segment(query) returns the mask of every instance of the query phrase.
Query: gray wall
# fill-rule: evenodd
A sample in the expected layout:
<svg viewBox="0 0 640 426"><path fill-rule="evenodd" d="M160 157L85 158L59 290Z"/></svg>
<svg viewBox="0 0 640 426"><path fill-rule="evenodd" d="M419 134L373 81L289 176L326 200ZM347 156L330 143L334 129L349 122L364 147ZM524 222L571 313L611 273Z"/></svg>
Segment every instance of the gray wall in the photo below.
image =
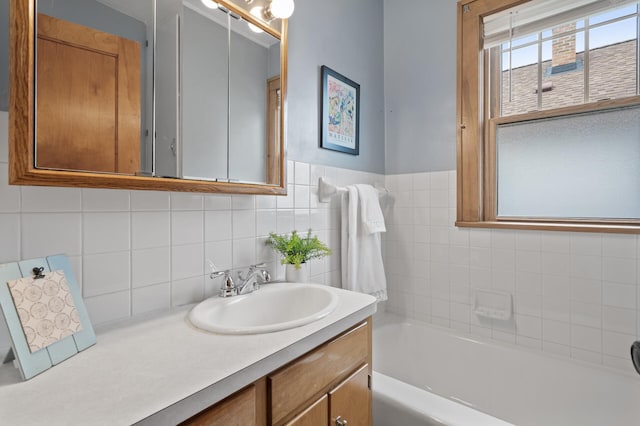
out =
<svg viewBox="0 0 640 426"><path fill-rule="evenodd" d="M456 97L456 0L384 0L384 70L386 121L386 174L450 170L456 169L456 135L455 131Z"/></svg>
<svg viewBox="0 0 640 426"><path fill-rule="evenodd" d="M384 103L383 6L382 0L329 0L319 1L297 0L295 12L289 22L288 83L288 159L379 173L384 173ZM326 65L361 85L360 116L360 156L355 156L319 148L320 117L320 69L321 65Z"/></svg>
<svg viewBox="0 0 640 426"><path fill-rule="evenodd" d="M95 1L87 0L37 0L38 12L99 30L122 37L140 42L143 46L146 39L146 28L144 23Z"/></svg>
<svg viewBox="0 0 640 426"><path fill-rule="evenodd" d="M269 61L268 66L268 77L270 78L280 74L280 43L276 43L271 45L269 49L268 56L269 56L268 61Z"/></svg>

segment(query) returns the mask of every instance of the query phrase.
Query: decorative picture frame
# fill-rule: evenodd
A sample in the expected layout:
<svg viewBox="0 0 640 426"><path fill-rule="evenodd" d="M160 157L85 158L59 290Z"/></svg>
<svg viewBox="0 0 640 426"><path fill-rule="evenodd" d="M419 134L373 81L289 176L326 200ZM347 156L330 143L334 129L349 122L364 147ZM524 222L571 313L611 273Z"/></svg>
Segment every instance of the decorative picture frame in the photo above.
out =
<svg viewBox="0 0 640 426"><path fill-rule="evenodd" d="M322 127L320 147L326 149L347 153L354 155L359 155L359 128L360 106L360 85L326 66L324 64L321 68L322 93L321 120Z"/></svg>
<svg viewBox="0 0 640 426"><path fill-rule="evenodd" d="M96 336L69 261L66 255L57 255L44 258L32 259L0 265L0 310L6 322L11 340L11 349L2 363L13 362L18 369L23 380L27 380L49 369L76 354L88 348L96 343ZM41 349L32 352L21 322L21 316L9 287L9 282L20 278L31 277L35 280L41 279L49 272L54 272L64 275L70 296L73 301L78 319L81 324L81 330L67 336ZM24 298L29 298L25 292Z"/></svg>

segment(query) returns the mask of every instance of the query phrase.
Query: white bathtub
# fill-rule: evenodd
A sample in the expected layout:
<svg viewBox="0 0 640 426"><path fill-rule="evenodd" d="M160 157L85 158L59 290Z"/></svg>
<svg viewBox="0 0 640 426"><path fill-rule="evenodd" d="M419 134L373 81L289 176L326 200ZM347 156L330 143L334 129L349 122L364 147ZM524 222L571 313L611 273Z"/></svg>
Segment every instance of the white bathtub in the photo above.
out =
<svg viewBox="0 0 640 426"><path fill-rule="evenodd" d="M373 360L374 426L455 425L465 426L486 425L603 426L640 425L640 377L593 365L550 355L523 350L514 346L483 341L416 321L408 321L396 316L385 314L374 318L373 346Z"/></svg>

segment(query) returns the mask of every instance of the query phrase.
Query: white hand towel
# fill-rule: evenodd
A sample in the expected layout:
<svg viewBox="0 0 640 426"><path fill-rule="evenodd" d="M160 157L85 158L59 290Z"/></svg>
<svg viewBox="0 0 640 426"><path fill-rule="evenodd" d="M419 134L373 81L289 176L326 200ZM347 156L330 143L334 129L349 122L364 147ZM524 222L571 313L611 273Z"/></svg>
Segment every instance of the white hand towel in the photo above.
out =
<svg viewBox="0 0 640 426"><path fill-rule="evenodd" d="M360 211L364 230L367 234L383 232L386 232L386 230L383 213L380 207L378 191L377 189L370 185L359 184L355 185L357 189L360 203Z"/></svg>
<svg viewBox="0 0 640 426"><path fill-rule="evenodd" d="M342 284L343 288L372 295L380 301L387 300L386 278L382 259L381 244L381 237L379 232L371 233L365 232L362 220L360 201L358 194L358 189L354 186L347 186L347 193L342 196L341 252Z"/></svg>

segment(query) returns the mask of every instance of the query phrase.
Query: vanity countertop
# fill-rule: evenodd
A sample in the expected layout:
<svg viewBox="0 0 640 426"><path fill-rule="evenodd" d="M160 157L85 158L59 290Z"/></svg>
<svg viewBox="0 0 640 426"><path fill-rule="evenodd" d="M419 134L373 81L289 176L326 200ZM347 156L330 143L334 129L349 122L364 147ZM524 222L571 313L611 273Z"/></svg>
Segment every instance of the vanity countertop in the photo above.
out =
<svg viewBox="0 0 640 426"><path fill-rule="evenodd" d="M138 318L97 330L97 344L26 382L21 381L18 370L11 365L0 366L0 418L3 424L83 424L125 425L137 423L153 425L176 424L291 361L373 314L377 308L373 296L335 289L340 301L334 312L322 319L302 327L271 333L251 335L219 335L195 329L186 318L190 307L185 307L151 317Z"/></svg>

